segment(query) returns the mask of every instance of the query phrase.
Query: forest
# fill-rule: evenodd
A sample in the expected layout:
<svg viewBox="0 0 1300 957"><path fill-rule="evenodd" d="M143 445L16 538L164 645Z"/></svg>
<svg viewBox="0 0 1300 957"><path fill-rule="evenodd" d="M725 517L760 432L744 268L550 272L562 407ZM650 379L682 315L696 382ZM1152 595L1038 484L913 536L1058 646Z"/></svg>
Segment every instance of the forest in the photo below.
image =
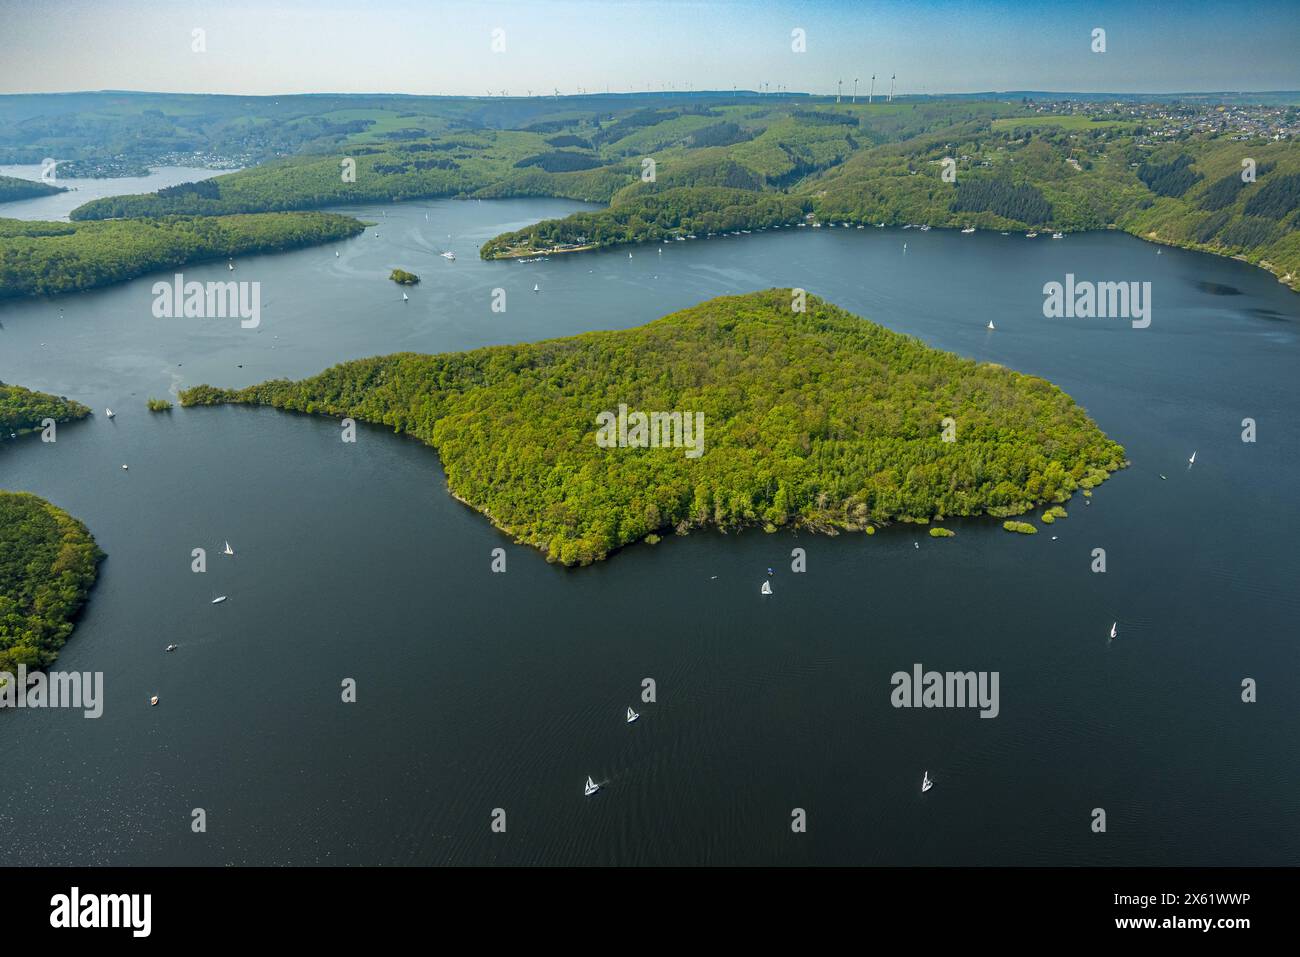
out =
<svg viewBox="0 0 1300 957"><path fill-rule="evenodd" d="M40 429L43 419L52 418L57 424L72 421L91 415L91 409L80 403L66 398L35 391L16 385L10 385L0 382L0 438Z"/></svg>
<svg viewBox="0 0 1300 957"><path fill-rule="evenodd" d="M0 672L16 673L19 664L33 668L50 666L73 631L73 621L95 581L98 561L104 556L85 526L66 512L31 494L0 491Z"/></svg>
<svg viewBox="0 0 1300 957"><path fill-rule="evenodd" d="M512 536L566 565L587 564L659 531L801 525L816 530L865 530L896 521L928 523L949 516L1020 514L1094 486L1125 464L1123 448L1106 437L1071 398L1047 381L936 350L808 295L803 312L789 289L775 289L708 301L634 329L440 355L399 354L344 363L303 381L275 380L235 392L204 385L180 393L183 406L241 403L370 421L416 437L439 450L452 492ZM602 448L595 441L597 416L620 406L649 411L704 413L704 454L691 459L678 448ZM956 420L957 441L942 440L943 419Z"/></svg>
<svg viewBox="0 0 1300 957"><path fill-rule="evenodd" d="M5 176L0 176L0 203L26 199L49 195L65 191L62 187L40 182Z"/></svg>
<svg viewBox="0 0 1300 957"><path fill-rule="evenodd" d="M220 217L183 217L79 223L40 222L0 219L0 299L73 292L130 279L156 269L246 254L287 250L329 242L360 234L365 226L354 218L333 214L309 212L236 215Z"/></svg>
<svg viewBox="0 0 1300 957"><path fill-rule="evenodd" d="M793 197L720 187L683 187L660 193L647 194L598 212L577 214L561 219L544 221L517 231L498 236L481 247L480 256L485 259L532 254L564 246L602 247L659 240L697 234L704 236L720 232L794 224L801 220L808 205L806 201Z"/></svg>

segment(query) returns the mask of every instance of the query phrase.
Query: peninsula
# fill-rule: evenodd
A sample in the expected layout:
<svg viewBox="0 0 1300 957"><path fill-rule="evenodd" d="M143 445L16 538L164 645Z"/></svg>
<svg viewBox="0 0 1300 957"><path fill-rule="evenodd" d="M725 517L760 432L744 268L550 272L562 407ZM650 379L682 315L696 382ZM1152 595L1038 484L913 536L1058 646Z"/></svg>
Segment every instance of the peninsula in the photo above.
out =
<svg viewBox="0 0 1300 957"><path fill-rule="evenodd" d="M1005 517L1066 500L1076 489L1093 487L1124 464L1124 449L1106 437L1070 397L1044 380L942 352L808 295L804 304L791 289L775 289L705 302L637 328L440 355L405 353L344 363L303 381L275 380L234 392L200 385L180 393L183 406L242 403L370 421L416 437L439 450L452 494L489 517L497 527L566 565L594 563L621 547L666 529L802 526L827 532L982 514ZM689 446L614 440L612 423L633 420L628 408L660 422L700 423ZM955 423L955 441L944 441L946 418Z"/></svg>
<svg viewBox="0 0 1300 957"><path fill-rule="evenodd" d="M34 495L0 490L0 673L16 674L20 664L30 669L52 665L74 628L73 621L96 579L98 561L104 556L85 526L66 512Z"/></svg>

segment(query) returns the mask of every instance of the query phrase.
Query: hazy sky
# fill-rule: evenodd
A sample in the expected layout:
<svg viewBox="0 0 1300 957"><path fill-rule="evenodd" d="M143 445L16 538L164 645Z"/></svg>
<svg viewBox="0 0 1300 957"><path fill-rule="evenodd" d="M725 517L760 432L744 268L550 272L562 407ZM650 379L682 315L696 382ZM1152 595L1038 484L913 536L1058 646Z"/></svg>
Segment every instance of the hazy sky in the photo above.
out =
<svg viewBox="0 0 1300 957"><path fill-rule="evenodd" d="M1294 0L1248 2L994 2L846 0L796 3L732 0L223 0L0 0L0 93L110 89L257 94L309 92L384 92L454 94L601 91L758 88L761 83L809 92L833 92L838 78L865 91L874 70L880 92L896 72L899 93L927 93L1025 89L1100 92L1156 92L1300 89L1300 5ZM1106 30L1106 53L1092 53L1092 30ZM791 32L806 30L807 51L793 52ZM193 51L193 30L205 30L206 52ZM493 30L504 30L504 52L493 52Z"/></svg>

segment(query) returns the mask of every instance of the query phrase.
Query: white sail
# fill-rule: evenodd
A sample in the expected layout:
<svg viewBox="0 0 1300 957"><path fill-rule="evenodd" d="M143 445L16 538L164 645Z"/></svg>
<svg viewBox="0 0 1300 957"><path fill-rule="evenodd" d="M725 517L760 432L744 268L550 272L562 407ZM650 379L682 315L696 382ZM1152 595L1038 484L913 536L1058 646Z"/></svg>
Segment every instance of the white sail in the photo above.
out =
<svg viewBox="0 0 1300 957"><path fill-rule="evenodd" d="M992 320L990 320L987 325L987 329L991 330L995 330L995 326Z"/></svg>
<svg viewBox="0 0 1300 957"><path fill-rule="evenodd" d="M211 603L215 604L223 602L227 600L227 596L219 596L213 599Z"/></svg>
<svg viewBox="0 0 1300 957"><path fill-rule="evenodd" d="M115 417L115 413L109 408L105 408L106 417L110 419Z"/></svg>
<svg viewBox="0 0 1300 957"><path fill-rule="evenodd" d="M925 771L923 776L922 791L923 793L932 788L933 784L928 777L928 771Z"/></svg>
<svg viewBox="0 0 1300 957"><path fill-rule="evenodd" d="M584 790L584 795L589 796L595 793L599 790L599 786L592 780L591 776L588 776Z"/></svg>
<svg viewBox="0 0 1300 957"><path fill-rule="evenodd" d="M628 707L627 711L627 715L626 719L627 723L631 723L639 718L639 714L630 707Z"/></svg>
<svg viewBox="0 0 1300 957"><path fill-rule="evenodd" d="M404 292L402 295L402 301L409 301L409 299L408 295Z"/></svg>
<svg viewBox="0 0 1300 957"><path fill-rule="evenodd" d="M1113 639L1117 637L1117 622L1114 622L1110 631L1110 638Z"/></svg>
<svg viewBox="0 0 1300 957"><path fill-rule="evenodd" d="M1192 455L1189 459L1189 466L1195 463L1196 454L1195 450Z"/></svg>
<svg viewBox="0 0 1300 957"><path fill-rule="evenodd" d="M225 546L223 550L223 554L228 555L234 555L234 552L230 545L229 541L225 541Z"/></svg>
<svg viewBox="0 0 1300 957"><path fill-rule="evenodd" d="M761 587L761 594L765 595L769 595L773 594L770 582L768 581L764 581Z"/></svg>

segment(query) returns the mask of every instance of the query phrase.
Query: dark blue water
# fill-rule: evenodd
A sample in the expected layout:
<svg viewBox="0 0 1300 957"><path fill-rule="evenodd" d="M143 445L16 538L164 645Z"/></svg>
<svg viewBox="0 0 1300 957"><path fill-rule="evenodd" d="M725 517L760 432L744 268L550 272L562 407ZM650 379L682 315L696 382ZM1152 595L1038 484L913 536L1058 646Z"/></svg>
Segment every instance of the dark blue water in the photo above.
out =
<svg viewBox="0 0 1300 957"><path fill-rule="evenodd" d="M260 330L229 320L154 320L149 278L80 296L0 306L0 379L75 397L97 409L95 419L61 428L58 443L0 442L0 486L42 494L85 521L109 557L59 669L104 671L107 703L99 721L54 711L0 714L5 759L0 793L1 863L489 863L1294 864L1300 861L1296 598L1298 297L1252 266L1104 234L1048 238L810 228L520 263L481 263L475 249L495 233L577 207L558 201L411 204L358 211L380 226L341 246L238 261L234 277L264 284ZM637 325L708 297L794 285L940 348L1044 376L1071 393L1133 462L1034 538L1005 534L995 521L947 522L959 536L939 541L902 527L874 535L702 534L631 547L590 569L552 567L449 497L433 450L374 427L346 446L334 421L240 407L147 414L144 399L203 381L226 386L311 374L341 360L401 350L443 351ZM1070 272L1082 279L1152 282L1153 324L1042 318L1042 284ZM927 669L1000 672L1000 713L890 707L890 676L919 662ZM423 276L407 304L385 276L396 265ZM223 264L185 268L186 279L229 279ZM189 571L193 547L209 549L209 572ZM191 809L207 810L208 833L190 832ZM1258 421L1258 442L1241 442L1242 418ZM1258 703L1241 702L1242 679L1258 681ZM807 573L790 572L794 547L807 550ZM806 810L808 833L791 833L792 809ZM495 547L506 548L508 572L490 572ZM1107 573L1089 571L1097 547L1107 549ZM358 683L357 703L339 700L345 678ZM1107 810L1106 834L1089 829L1096 807ZM507 290L506 314L490 311L495 288ZM506 810L507 833L490 831L494 808ZM594 799L581 794L588 773L605 786ZM639 700L644 678L656 680L657 702ZM771 565L775 595L757 593ZM922 797L923 769L937 785Z"/></svg>

